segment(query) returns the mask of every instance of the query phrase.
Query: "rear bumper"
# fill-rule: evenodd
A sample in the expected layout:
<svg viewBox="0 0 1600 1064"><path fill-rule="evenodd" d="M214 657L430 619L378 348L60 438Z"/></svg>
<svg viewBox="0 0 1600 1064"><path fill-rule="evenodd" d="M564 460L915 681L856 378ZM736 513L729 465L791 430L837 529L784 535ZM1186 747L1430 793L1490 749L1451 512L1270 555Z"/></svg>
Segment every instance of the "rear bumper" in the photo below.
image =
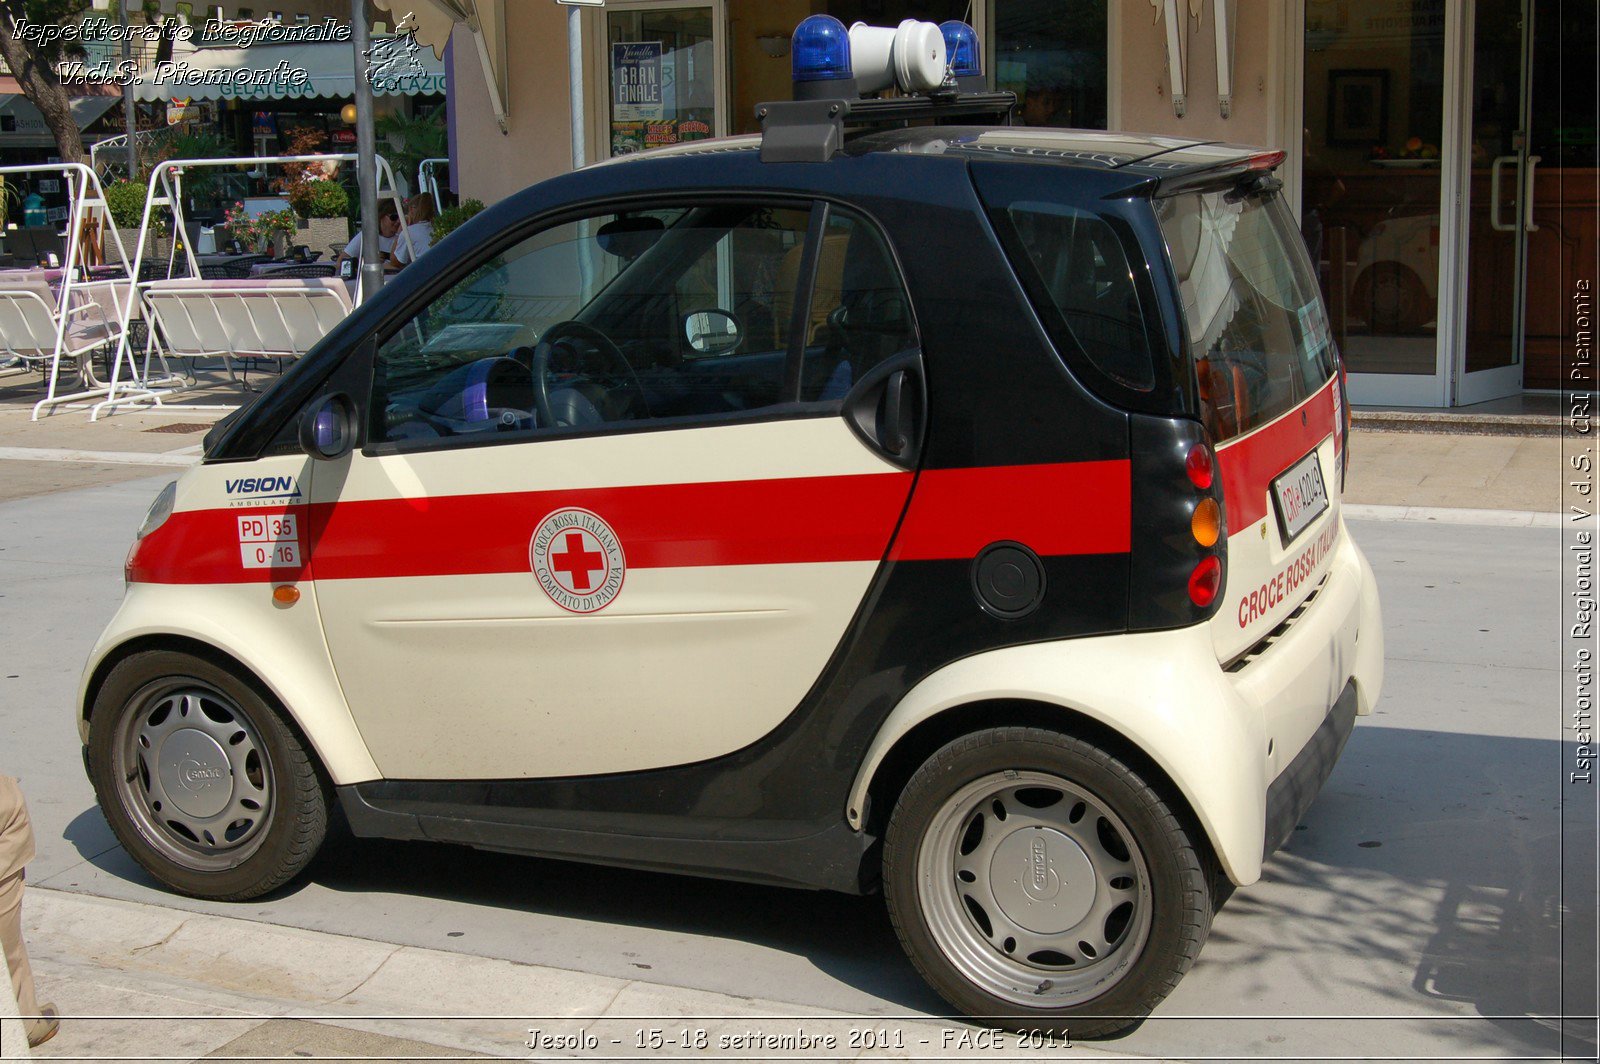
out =
<svg viewBox="0 0 1600 1064"><path fill-rule="evenodd" d="M1353 729L1357 713L1358 689L1353 678L1347 684L1317 730L1292 761L1269 785L1266 801L1266 825L1263 861L1286 842L1301 818L1311 805L1331 772Z"/></svg>

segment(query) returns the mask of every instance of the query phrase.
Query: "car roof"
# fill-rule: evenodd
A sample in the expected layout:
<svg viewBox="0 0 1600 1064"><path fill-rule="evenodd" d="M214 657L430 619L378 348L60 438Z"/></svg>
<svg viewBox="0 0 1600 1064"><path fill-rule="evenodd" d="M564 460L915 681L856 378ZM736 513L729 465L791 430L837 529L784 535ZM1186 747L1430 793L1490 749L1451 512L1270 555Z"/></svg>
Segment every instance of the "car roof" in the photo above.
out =
<svg viewBox="0 0 1600 1064"><path fill-rule="evenodd" d="M1259 154L1261 149L1231 143L1195 140L1129 132L1017 126L910 126L872 132L852 132L841 153L852 156L880 153L965 156L974 159L1004 159L1103 171L1121 171L1144 177L1171 178L1233 165ZM762 134L744 134L682 143L613 158L594 165L624 164L642 159L760 151Z"/></svg>

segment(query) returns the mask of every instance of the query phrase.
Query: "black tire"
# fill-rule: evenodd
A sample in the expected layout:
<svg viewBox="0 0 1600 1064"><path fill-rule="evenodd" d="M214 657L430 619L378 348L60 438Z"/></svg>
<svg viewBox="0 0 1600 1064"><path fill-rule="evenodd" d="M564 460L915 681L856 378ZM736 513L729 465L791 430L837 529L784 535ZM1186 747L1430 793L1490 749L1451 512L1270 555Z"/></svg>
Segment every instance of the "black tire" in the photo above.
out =
<svg viewBox="0 0 1600 1064"><path fill-rule="evenodd" d="M324 839L328 818L328 786L304 744L252 683L203 657L155 649L132 655L111 669L91 709L87 767L100 805L120 843L148 873L179 893L212 900L239 901L263 895L290 881L310 862ZM208 817L191 815L220 803L225 803ZM218 819L236 812L241 816L225 824Z"/></svg>
<svg viewBox="0 0 1600 1064"><path fill-rule="evenodd" d="M1127 764L1090 743L1045 729L1012 727L976 732L946 744L922 765L900 794L887 828L883 864L886 900L897 935L915 967L941 996L964 1015L1010 1030L1049 1031L1075 1039L1107 1037L1137 1025L1174 987L1196 959L1208 935L1213 911L1211 862L1208 852L1161 793ZM1040 925L1074 920L1078 904L1070 890L1091 900L1080 921L1060 931ZM990 868L988 894L970 878L964 860ZM1062 946L1037 950L1043 937ZM1019 911L1028 924L1016 920L1004 906ZM1098 952L1079 936L1101 943ZM1119 930L1113 920L1126 907ZM1113 904L1112 916L1095 915Z"/></svg>

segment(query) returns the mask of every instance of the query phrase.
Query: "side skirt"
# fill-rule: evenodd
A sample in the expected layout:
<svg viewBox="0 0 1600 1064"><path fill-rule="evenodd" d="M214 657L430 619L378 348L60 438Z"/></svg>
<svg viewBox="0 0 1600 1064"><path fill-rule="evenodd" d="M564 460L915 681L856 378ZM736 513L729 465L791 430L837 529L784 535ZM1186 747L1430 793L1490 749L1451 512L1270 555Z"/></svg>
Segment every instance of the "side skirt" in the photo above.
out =
<svg viewBox="0 0 1600 1064"><path fill-rule="evenodd" d="M414 793L402 796L395 791L417 791L430 785L384 781L335 788L353 834L362 837L454 843L492 851L796 888L831 890L851 894L869 894L878 890L876 851L876 837L852 830L842 818L819 831L783 838L728 837L705 837L706 823L700 822L701 835L654 833L647 818L622 814L605 817L610 826L534 823L518 818L520 812L501 806L435 802ZM571 819L597 820L596 814L572 814Z"/></svg>

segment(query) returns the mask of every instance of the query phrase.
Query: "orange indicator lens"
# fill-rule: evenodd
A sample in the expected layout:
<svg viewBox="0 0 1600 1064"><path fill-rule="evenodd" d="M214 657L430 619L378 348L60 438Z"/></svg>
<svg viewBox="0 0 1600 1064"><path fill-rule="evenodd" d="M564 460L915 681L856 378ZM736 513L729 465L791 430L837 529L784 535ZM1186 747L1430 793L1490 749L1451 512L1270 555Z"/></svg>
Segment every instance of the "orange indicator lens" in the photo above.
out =
<svg viewBox="0 0 1600 1064"><path fill-rule="evenodd" d="M1216 544L1220 535L1220 508L1214 499L1208 497L1201 500L1194 511L1191 520L1191 529L1195 540L1202 547L1209 548Z"/></svg>

